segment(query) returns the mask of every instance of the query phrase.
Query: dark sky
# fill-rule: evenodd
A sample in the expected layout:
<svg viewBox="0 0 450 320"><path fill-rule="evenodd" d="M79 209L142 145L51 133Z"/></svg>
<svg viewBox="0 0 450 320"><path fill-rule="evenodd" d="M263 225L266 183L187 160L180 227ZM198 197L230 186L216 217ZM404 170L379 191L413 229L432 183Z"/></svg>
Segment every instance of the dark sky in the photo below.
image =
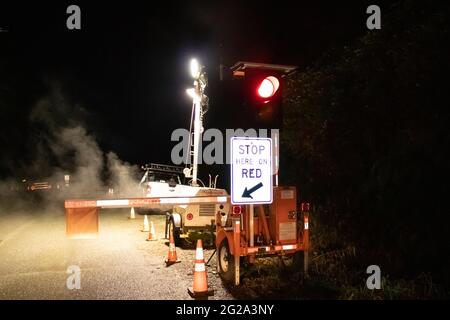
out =
<svg viewBox="0 0 450 320"><path fill-rule="evenodd" d="M184 91L192 82L189 75L189 60L195 56L206 66L211 84L220 87L217 83L220 62L229 67L238 60L297 65L300 71L312 63L331 47L341 47L365 32L366 8L371 2L365 1L349 2L327 1L258 2L242 1L207 2L101 1L57 1L33 3L3 3L0 7L0 27L8 31L0 33L0 85L1 119L3 126L1 142L7 145L1 147L24 164L33 157L26 150L31 133L28 120L30 111L39 99L49 92L49 84L57 84L70 105L84 107L83 121L88 130L94 134L105 151L113 149L123 160L140 164L147 162L170 163L170 134L176 128L189 126L191 104ZM81 7L82 27L81 31L69 31L66 27L66 7L74 3ZM211 114L215 106L223 108L224 102L211 97ZM75 106L67 112L67 118L77 119ZM206 117L205 128L213 126ZM1 164L4 172L12 171Z"/></svg>

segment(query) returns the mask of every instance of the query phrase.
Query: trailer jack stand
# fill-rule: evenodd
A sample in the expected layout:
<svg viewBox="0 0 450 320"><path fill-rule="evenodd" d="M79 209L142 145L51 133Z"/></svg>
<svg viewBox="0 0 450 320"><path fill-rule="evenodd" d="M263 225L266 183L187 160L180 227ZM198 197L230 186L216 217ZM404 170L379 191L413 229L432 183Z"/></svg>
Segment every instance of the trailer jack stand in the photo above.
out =
<svg viewBox="0 0 450 320"><path fill-rule="evenodd" d="M213 257L216 253L217 249L216 248L208 260L205 265L209 267L210 266L209 263Z"/></svg>
<svg viewBox="0 0 450 320"><path fill-rule="evenodd" d="M169 228L171 217L170 213L166 212L165 223L165 239L169 239L169 230L170 232Z"/></svg>

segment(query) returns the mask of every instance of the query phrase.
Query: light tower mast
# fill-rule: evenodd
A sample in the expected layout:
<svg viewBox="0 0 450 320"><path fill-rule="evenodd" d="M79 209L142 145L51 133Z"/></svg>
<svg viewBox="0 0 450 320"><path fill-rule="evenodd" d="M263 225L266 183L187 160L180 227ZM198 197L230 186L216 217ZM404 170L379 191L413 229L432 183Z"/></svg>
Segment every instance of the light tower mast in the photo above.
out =
<svg viewBox="0 0 450 320"><path fill-rule="evenodd" d="M186 168L184 173L186 177L192 177L192 186L199 186L198 181L198 163L200 152L200 143L201 135L203 132L203 115L207 112L208 98L204 93L207 85L207 79L205 70L198 62L196 59L191 59L191 74L194 79L194 88L188 89L187 92L193 99L193 117L191 117L190 135L189 144L189 155L192 162L186 162L192 164L192 168Z"/></svg>

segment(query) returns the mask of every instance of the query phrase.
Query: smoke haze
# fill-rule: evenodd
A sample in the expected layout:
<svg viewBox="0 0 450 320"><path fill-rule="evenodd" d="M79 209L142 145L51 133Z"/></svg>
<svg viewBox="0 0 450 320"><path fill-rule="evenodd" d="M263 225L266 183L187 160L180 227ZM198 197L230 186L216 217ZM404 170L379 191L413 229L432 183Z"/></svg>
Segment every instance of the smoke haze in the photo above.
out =
<svg viewBox="0 0 450 320"><path fill-rule="evenodd" d="M34 104L28 117L29 129L26 149L29 153L24 162L16 162L9 159L0 165L10 167L10 172L14 172L15 176L7 178L0 182L0 191L3 196L12 192L19 197L25 194L26 184L34 182L49 182L52 186L52 191L36 191L46 200L53 200L62 201L66 198L77 198L84 197L89 198L110 196L119 197L141 196L138 186L139 178L139 170L137 166L123 161L111 150L103 151L99 145L94 135L87 127L84 120L89 113L83 107L68 102L60 85L52 83L47 95L41 98ZM65 186L64 175L70 175L69 187Z"/></svg>

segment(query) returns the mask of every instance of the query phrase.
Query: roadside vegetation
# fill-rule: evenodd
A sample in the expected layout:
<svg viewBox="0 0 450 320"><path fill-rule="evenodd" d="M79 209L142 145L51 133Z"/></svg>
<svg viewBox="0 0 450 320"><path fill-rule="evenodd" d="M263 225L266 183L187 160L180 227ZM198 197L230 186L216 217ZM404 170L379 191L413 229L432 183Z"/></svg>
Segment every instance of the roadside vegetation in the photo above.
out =
<svg viewBox="0 0 450 320"><path fill-rule="evenodd" d="M447 202L449 162L446 154L450 145L448 97L448 76L450 72L450 50L443 45L450 42L449 5L416 1L397 1L383 17L381 30L371 31L350 46L329 52L313 66L294 75L289 79L284 100L284 130L281 150L285 150L281 158L282 180L298 186L301 201L312 202L311 227L313 251L311 258L311 277L308 285L330 290L332 298L353 299L420 299L450 297L450 242L448 238L450 228ZM379 265L382 273L382 290L370 291L365 287L366 269L370 265Z"/></svg>

